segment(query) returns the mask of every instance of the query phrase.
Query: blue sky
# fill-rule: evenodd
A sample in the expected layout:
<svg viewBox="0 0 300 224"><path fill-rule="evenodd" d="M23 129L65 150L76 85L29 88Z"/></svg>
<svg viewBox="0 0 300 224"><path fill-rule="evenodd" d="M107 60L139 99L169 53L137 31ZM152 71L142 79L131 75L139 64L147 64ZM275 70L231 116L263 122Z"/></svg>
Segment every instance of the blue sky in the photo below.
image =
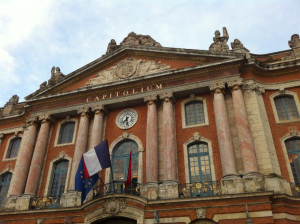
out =
<svg viewBox="0 0 300 224"><path fill-rule="evenodd" d="M146 34L151 36L163 46L167 47L186 48L208 50L214 35L214 31L226 26L230 37L229 44L236 38L240 39L246 48L257 55L289 49L288 42L292 34L300 33L300 21L299 17L300 1L296 0L249 0L245 1L231 0L224 1L210 0L153 0L149 1L117 0L82 1L76 0L69 1L31 0L0 0L0 107L3 107L12 95L16 94L20 97L20 101L24 101L24 97L38 89L40 84L50 78L52 66L58 66L65 75L104 55L110 39L115 39L118 44L132 31L138 34Z"/></svg>

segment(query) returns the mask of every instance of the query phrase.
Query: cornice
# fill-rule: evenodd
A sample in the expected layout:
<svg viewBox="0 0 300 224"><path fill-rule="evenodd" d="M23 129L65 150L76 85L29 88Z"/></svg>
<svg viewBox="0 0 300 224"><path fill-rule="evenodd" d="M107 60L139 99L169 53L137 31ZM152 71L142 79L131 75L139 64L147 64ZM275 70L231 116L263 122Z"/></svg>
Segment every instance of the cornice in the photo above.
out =
<svg viewBox="0 0 300 224"><path fill-rule="evenodd" d="M134 87L138 87L149 84L153 85L164 82L166 83L169 82L177 81L181 79L191 78L195 76L199 76L200 74L219 71L234 68L240 67L244 59L232 59L234 60L229 60L206 65L203 65L186 68L174 70L170 70L163 72L156 73L146 76L123 80L122 81L107 83L95 86L83 87L79 89L63 93L49 96L46 96L36 99L26 101L32 105L39 105L44 103L38 101L43 101L47 99L47 103L50 103L68 99L74 99L79 98L90 95L94 91L100 94L110 91L120 91L129 89ZM60 99L56 99L59 97Z"/></svg>

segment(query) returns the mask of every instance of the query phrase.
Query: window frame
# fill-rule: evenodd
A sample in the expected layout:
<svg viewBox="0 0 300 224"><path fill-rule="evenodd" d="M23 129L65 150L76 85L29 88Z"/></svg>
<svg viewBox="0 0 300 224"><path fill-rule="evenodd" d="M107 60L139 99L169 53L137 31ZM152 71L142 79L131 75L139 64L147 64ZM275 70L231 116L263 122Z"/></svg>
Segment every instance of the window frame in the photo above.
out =
<svg viewBox="0 0 300 224"><path fill-rule="evenodd" d="M78 120L74 118L70 119L65 119L58 123L58 127L57 127L55 140L54 147L58 147L70 145L74 145L75 143L76 136L77 130ZM62 126L66 123L70 123L68 122L75 122L74 126L74 130L73 135L72 142L64 143L60 143L58 142L60 137L60 134Z"/></svg>
<svg viewBox="0 0 300 224"><path fill-rule="evenodd" d="M182 101L181 103L181 107L182 123L182 127L183 129L190 128L198 127L203 126L208 126L209 124L207 109L207 106L206 99L202 97L197 97L191 96L191 97L187 99ZM195 124L187 125L186 122L186 105L193 102L197 102L198 101L202 101L203 107L204 119L204 123Z"/></svg>
<svg viewBox="0 0 300 224"><path fill-rule="evenodd" d="M197 132L195 132L191 138L183 144L184 158L185 173L185 177L186 183L190 183L189 161L188 151L188 147L193 144L198 143L205 143L207 144L210 162L211 176L211 181L214 182L216 181L215 166L214 168L213 152L212 147L211 140L207 139L202 136Z"/></svg>
<svg viewBox="0 0 300 224"><path fill-rule="evenodd" d="M119 143L125 140L133 140L138 146L138 178L137 183L142 184L143 178L143 160L144 148L142 143L140 139L136 136L131 133L124 132L124 133L114 140L109 147L109 152L111 161L112 161L113 151L118 144ZM105 169L105 182L106 184L110 183L111 179L111 169Z"/></svg>
<svg viewBox="0 0 300 224"><path fill-rule="evenodd" d="M270 98L271 104L273 111L274 116L276 123L285 123L296 122L300 121L300 107L299 99L297 93L285 90L283 91L277 92L271 95ZM295 118L286 120L280 120L278 114L277 109L275 103L275 98L282 96L286 96L285 95L293 97L295 104L299 117L299 118Z"/></svg>
<svg viewBox="0 0 300 224"><path fill-rule="evenodd" d="M6 194L3 198L1 202L1 196L0 199L0 207L1 207L4 205L1 203L6 201L4 200L8 197L7 196L9 189L13 173L9 171L6 171L4 172L0 174L0 176L1 180L3 175L9 175L10 173L10 178L9 183L6 190ZM0 183L2 183L1 181Z"/></svg>
<svg viewBox="0 0 300 224"><path fill-rule="evenodd" d="M9 161L16 160L18 156L20 148L22 141L22 134L16 134L18 135L14 135L7 139L6 147L5 148L5 152L4 152L2 161ZM21 138L20 147L19 145L18 153L15 157L7 158L7 156L9 152L9 150L11 143L12 139L13 140L17 138Z"/></svg>
<svg viewBox="0 0 300 224"><path fill-rule="evenodd" d="M46 184L44 192L44 197L47 197L49 194L49 188L51 180L53 167L55 163L56 163L60 160L67 160L69 161L67 174L66 179L65 187L64 192L64 193L67 192L69 184L70 175L71 171L72 159L70 156L66 155L64 151L61 151L59 155L60 156L58 156L50 162L50 163L47 176ZM39 180L42 181L42 180L43 179Z"/></svg>

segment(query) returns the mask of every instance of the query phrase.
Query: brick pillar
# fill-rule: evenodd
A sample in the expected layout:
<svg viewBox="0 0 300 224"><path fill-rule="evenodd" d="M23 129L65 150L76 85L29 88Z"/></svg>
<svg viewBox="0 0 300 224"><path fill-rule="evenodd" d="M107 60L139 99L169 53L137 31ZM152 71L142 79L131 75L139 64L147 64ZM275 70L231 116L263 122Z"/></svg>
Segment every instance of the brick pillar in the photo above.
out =
<svg viewBox="0 0 300 224"><path fill-rule="evenodd" d="M32 157L34 146L36 141L37 129L36 118L31 118L33 119L29 119L27 123L27 127L24 131L16 162L13 175L12 176L8 193L8 196L20 196L23 194L26 182L29 169Z"/></svg>
<svg viewBox="0 0 300 224"><path fill-rule="evenodd" d="M41 121L41 126L38 134L37 141L35 146L33 155L29 171L29 173L25 189L25 194L34 196L36 195L39 182L41 175L41 173L45 156L49 135L50 128L51 122L51 118L49 114L43 114L45 115L38 117Z"/></svg>
<svg viewBox="0 0 300 224"><path fill-rule="evenodd" d="M245 104L243 94L240 87L242 84L242 80L237 80L228 82L228 87L232 87L232 97L233 101L234 113L236 125L240 149L242 157L244 172L246 175L249 174L258 173L258 166L255 152L254 145L251 133Z"/></svg>
<svg viewBox="0 0 300 224"><path fill-rule="evenodd" d="M224 82L220 82L218 83L214 83L209 86L213 92L214 96L214 108L216 123L217 133L220 153L223 173L223 178L233 177L237 175L236 166L233 147L232 140L227 112L225 101L223 93L225 86Z"/></svg>
<svg viewBox="0 0 300 224"><path fill-rule="evenodd" d="M104 125L104 107L103 105L99 105L91 109L95 112L93 124L91 136L91 140L90 145L91 148L96 146L101 143L103 137Z"/></svg>
<svg viewBox="0 0 300 224"><path fill-rule="evenodd" d="M147 102L147 121L146 142L146 184L151 183L156 183L157 185L158 179L158 136L157 129L158 131L157 122L157 112L156 103L157 97L155 96L144 97L144 101Z"/></svg>
<svg viewBox="0 0 300 224"><path fill-rule="evenodd" d="M87 150L88 134L89 121L88 108L84 108L82 109L77 112L81 114L79 126L77 134L76 142L72 164L70 179L69 186L69 190L75 190L75 178L78 167L79 164L82 156L86 151Z"/></svg>

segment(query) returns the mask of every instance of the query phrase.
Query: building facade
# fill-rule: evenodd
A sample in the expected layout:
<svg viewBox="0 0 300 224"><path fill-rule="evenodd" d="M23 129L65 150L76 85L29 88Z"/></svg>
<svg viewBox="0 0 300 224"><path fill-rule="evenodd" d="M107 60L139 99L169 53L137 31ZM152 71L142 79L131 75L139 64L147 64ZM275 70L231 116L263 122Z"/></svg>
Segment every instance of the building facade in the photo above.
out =
<svg viewBox="0 0 300 224"><path fill-rule="evenodd" d="M107 223L181 223L201 224L224 223L300 223L300 101L300 42L299 35L294 34L288 42L290 49L263 55L251 54L237 38L228 46L229 37L225 27L222 34L217 30L208 51L163 47L150 36L131 33L118 45L113 39L109 44L105 55L65 76L58 67L52 67L50 79L41 84L38 90L26 97L26 102L20 102L15 94L0 110L0 223L84 223L88 224ZM108 140L112 167L98 172L101 179L89 194L81 206L81 193L75 190L75 176L82 154L99 144L104 139ZM127 177L130 151L132 155L132 186L123 185Z"/></svg>

